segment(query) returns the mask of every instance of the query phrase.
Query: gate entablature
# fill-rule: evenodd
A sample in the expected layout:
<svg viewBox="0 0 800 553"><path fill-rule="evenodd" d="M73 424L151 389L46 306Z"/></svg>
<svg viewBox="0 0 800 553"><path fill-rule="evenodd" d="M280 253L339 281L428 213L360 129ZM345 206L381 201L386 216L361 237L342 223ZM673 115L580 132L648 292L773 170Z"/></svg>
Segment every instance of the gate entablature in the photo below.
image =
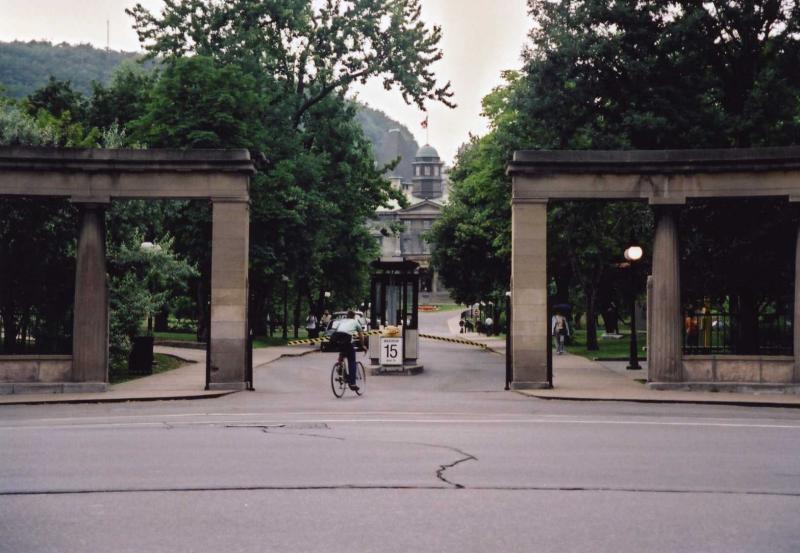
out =
<svg viewBox="0 0 800 553"><path fill-rule="evenodd" d="M650 383L655 387L681 386L688 382L704 382L719 378L719 365L716 359L712 370L683 359L677 209L690 198L782 197L792 202L800 201L800 147L694 150L597 151L516 151L506 170L512 178L512 291L513 313L512 348L513 384L516 388L545 388L553 386L548 357L548 336L546 245L548 200L585 200L594 199L647 201L657 210L654 246L648 363ZM762 370L763 360L743 369L747 359L736 367L736 377L746 373L759 383L800 384L800 325L794 325L794 359L776 360L770 371ZM795 263L795 320L800 322L800 258L798 254Z"/></svg>
<svg viewBox="0 0 800 553"><path fill-rule="evenodd" d="M44 196L68 198L79 207L80 217L76 269L72 364L65 380L78 383L105 384L108 379L108 292L106 278L104 209L112 199L207 199L212 202L212 260L211 289L210 373L207 377L207 388L242 389L248 385L246 368L247 324L247 285L249 234L249 179L255 169L248 150L125 150L22 147L0 147L0 196Z"/></svg>

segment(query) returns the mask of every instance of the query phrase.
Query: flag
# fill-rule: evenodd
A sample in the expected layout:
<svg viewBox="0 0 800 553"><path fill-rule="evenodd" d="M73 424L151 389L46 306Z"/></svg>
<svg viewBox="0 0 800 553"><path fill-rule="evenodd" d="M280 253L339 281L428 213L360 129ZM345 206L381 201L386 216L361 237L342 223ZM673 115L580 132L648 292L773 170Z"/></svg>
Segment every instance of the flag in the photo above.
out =
<svg viewBox="0 0 800 553"><path fill-rule="evenodd" d="M428 125L428 117L426 114L426 118L421 122L421 127L425 129L427 129Z"/></svg>

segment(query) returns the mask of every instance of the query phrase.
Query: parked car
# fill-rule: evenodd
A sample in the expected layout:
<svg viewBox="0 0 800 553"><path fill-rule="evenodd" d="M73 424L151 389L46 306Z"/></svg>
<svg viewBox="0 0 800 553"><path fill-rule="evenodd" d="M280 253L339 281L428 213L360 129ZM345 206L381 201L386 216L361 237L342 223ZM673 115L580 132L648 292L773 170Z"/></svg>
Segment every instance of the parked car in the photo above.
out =
<svg viewBox="0 0 800 553"><path fill-rule="evenodd" d="M339 323L347 317L347 311L339 311L332 314L330 323L324 331L321 336L330 339L338 327ZM355 314L356 318L365 330L369 330L369 324L362 311L356 311ZM332 347L329 341L320 343L320 351L335 351L335 348ZM356 342L358 338L355 334L352 341Z"/></svg>

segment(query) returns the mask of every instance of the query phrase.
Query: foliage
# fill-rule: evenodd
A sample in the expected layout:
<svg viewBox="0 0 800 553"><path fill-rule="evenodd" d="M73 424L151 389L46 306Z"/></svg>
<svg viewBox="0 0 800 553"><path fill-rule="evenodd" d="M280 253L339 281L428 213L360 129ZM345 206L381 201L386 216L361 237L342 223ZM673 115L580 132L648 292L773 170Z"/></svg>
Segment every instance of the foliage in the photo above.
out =
<svg viewBox="0 0 800 553"><path fill-rule="evenodd" d="M64 200L47 200L23 198L0 198L0 314L4 338L0 349L6 353L14 353L27 346L28 339L32 339L39 351L50 353L63 353L69 351L72 330L70 311L73 299L74 251L74 208ZM56 130L43 125L10 102L0 102L0 146L51 145L56 141ZM18 335L23 336L21 343L16 340Z"/></svg>
<svg viewBox="0 0 800 553"><path fill-rule="evenodd" d="M117 123L123 129L132 121L143 116L145 112L145 108L158 73L146 71L141 65L136 65L131 62L124 62L115 71L108 86L96 81L92 83L92 91L91 100L88 110L88 124L99 129L106 129Z"/></svg>
<svg viewBox="0 0 800 553"><path fill-rule="evenodd" d="M433 232L437 247L434 257L446 283L460 300L470 301L507 287L510 185L503 171L511 152L518 149L592 149L738 147L795 144L800 138L800 74L795 70L800 56L800 5L797 1L711 2L668 1L610 2L603 0L528 0L533 23L522 75L484 98L484 113L493 125L486 137L472 138L459 155L452 174L453 200ZM740 204L740 208L697 202L684 209L683 255L685 294L701 297L712 287L719 296L740 295L759 282L761 302L786 290L794 217L772 204ZM603 203L551 202L548 215L548 264L558 303L581 303L587 311L589 349L596 348L595 316L628 288L617 283L624 277L614 266L630 240L636 240L649 253L653 218L646 206ZM758 255L760 261L743 268L738 260ZM774 267L774 273L765 276L764 267ZM758 227L757 234L740 231Z"/></svg>
<svg viewBox="0 0 800 553"><path fill-rule="evenodd" d="M296 127L309 109L335 91L342 91L355 82L364 82L373 77L381 79L386 90L398 87L406 103L414 102L423 110L425 100L441 101L450 106L449 83L439 88L430 66L443 56L438 46L442 30L435 26L429 30L420 19L420 0L327 0L317 8L308 0L242 0L220 3L203 0L190 0L182 2L167 1L160 16L154 16L140 4L127 11L134 19L139 38L150 56L181 57L191 53L218 57L226 62L241 62L243 56L281 84L291 107L291 117Z"/></svg>
<svg viewBox="0 0 800 553"><path fill-rule="evenodd" d="M450 175L451 191L449 203L443 210L441 218L433 225L430 238L435 247L433 254L433 263L439 270L443 283L458 302L469 304L493 296L497 299L504 296L510 280L511 229L510 225L511 213L510 204L511 182L504 172L508 153L518 146L515 127L515 115L509 102L519 82L517 72L505 72L504 77L508 83L495 89L483 99L483 114L490 119L490 132L484 137L471 137L469 142L461 147Z"/></svg>
<svg viewBox="0 0 800 553"><path fill-rule="evenodd" d="M86 95L91 94L93 82L107 83L121 62L126 60L135 61L139 56L134 53L128 53L95 48L89 44L71 45L65 43L55 44L44 41L33 41L27 42L16 41L12 42L0 42L0 80L10 97L21 99L46 85L50 77L60 80L70 80L76 91Z"/></svg>
<svg viewBox="0 0 800 553"><path fill-rule="evenodd" d="M119 367L125 363L133 338L140 333L142 323L155 313L161 310L175 290L185 290L186 282L197 274L197 269L182 259L173 252L173 239L167 235L154 244L150 243L146 248L141 234L135 233L126 240L118 244L110 243L108 253L110 304L112 314L110 324L110 351L112 367Z"/></svg>
<svg viewBox="0 0 800 553"><path fill-rule="evenodd" d="M194 0L187 2L167 2L160 15L153 15L139 5L130 10L136 29L150 56L163 56L169 64L188 63L193 59L210 59L220 68L239 67L242 75L234 77L259 96L255 101L246 100L247 117L233 111L233 120L251 122L260 133L228 133L217 142L220 147L244 146L257 150L263 161L251 187L251 322L262 334L266 315L275 308L284 292L282 276L290 277L294 320L298 320L305 305L319 309L323 290L333 290L341 308L365 298L367 262L378 251L362 225L368 216L391 199L403 201L382 176L383 168L375 166L372 148L354 119L357 110L343 98L350 84L378 77L387 89L396 86L406 100L421 105L428 99L450 103L449 83L438 88L430 66L441 57L439 28L428 29L419 19L419 0L376 0L330 1L318 6L303 0L238 1L231 4ZM173 139L183 147L193 147L197 132L208 130L201 117L183 118L186 129ZM172 126L168 110L152 110L134 126L168 129ZM165 106L182 105L180 93L186 86L159 89L150 102L151 109L160 100ZM222 86L210 74L199 74L197 89L212 91ZM209 117L231 113L233 107L217 102L205 110ZM252 141L243 144L242 134ZM186 75L177 80L187 83Z"/></svg>
<svg viewBox="0 0 800 553"><path fill-rule="evenodd" d="M154 147L216 148L226 147L255 148L263 141L263 110L267 100L260 96L254 78L244 73L238 66L231 64L222 66L209 58L201 56L168 60L148 100L140 99L144 104L141 115L130 123L131 130L136 138Z"/></svg>

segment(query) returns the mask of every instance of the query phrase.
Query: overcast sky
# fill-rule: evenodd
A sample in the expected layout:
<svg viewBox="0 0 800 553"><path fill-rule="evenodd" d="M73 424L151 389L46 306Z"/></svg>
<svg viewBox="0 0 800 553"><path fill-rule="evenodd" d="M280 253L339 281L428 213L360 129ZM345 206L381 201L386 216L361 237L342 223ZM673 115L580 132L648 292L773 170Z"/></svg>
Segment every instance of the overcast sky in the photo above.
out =
<svg viewBox="0 0 800 553"><path fill-rule="evenodd" d="M452 161L458 146L466 140L469 132L482 135L486 130L486 123L480 116L480 99L501 82L500 71L521 67L520 53L530 26L524 0L422 0L423 17L427 22L441 25L443 29L442 47L445 57L433 67L442 82L451 81L458 107L452 110L437 104L429 106L429 140L448 164ZM129 17L124 13L124 9L135 4L135 0L0 0L0 41L43 39L58 43L90 43L98 47L106 47L106 21L109 22L111 49L137 52L140 48ZM425 115L414 106L406 106L397 91L386 92L379 82L374 82L356 91L360 100L385 112L408 127L422 145L426 140L426 132L419 126ZM143 5L153 10L160 10L161 0L139 0Z"/></svg>

